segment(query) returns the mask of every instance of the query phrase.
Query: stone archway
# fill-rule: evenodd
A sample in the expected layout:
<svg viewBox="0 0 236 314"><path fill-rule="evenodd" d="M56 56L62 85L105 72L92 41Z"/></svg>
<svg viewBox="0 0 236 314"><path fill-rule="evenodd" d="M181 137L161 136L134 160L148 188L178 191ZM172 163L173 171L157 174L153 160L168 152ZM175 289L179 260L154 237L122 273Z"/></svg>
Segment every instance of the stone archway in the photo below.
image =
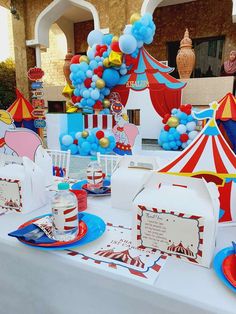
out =
<svg viewBox="0 0 236 314"><path fill-rule="evenodd" d="M40 48L45 48L49 47L49 30L52 24L58 20L63 14L66 9L70 6L80 8L87 11L90 11L94 22L94 28L99 30L100 26L98 12L94 6L87 1L81 0L55 0L45 8L39 15L36 21L35 26L34 39L26 41L27 46L34 47L36 51L36 64L40 67L41 65Z"/></svg>

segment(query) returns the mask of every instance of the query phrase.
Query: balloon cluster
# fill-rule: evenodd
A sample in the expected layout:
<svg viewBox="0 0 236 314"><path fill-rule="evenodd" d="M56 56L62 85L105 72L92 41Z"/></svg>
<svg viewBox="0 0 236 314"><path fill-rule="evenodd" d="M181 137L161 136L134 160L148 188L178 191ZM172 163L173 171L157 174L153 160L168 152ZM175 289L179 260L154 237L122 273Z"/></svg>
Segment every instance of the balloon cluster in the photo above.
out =
<svg viewBox="0 0 236 314"><path fill-rule="evenodd" d="M109 101L106 97L110 94L110 90L119 83L121 76L126 74L132 65L136 63L139 50L144 43L149 44L152 42L155 31L155 25L150 14L146 14L141 17L137 12L130 17L130 24L126 26L123 33L120 37L109 34L104 35L100 30L94 30L90 32L87 38L88 47L87 55L79 56L74 56L71 61L70 72L71 70L70 79L74 87L74 94L72 100L76 107L81 108L84 113L93 113L93 110L104 114L109 113Z"/></svg>
<svg viewBox="0 0 236 314"><path fill-rule="evenodd" d="M192 111L192 106L189 104L185 105L181 105L178 110L177 108L172 109L171 114L166 114L163 119L162 122L165 124L163 129L160 134L158 142L164 150L177 150L186 148L195 138L198 134L198 131L196 131L197 124L193 117L191 113Z"/></svg>
<svg viewBox="0 0 236 314"><path fill-rule="evenodd" d="M104 132L104 131L98 128L94 128L90 130L84 130L83 132L79 132L72 134L61 134L60 139L61 149L65 151L70 150L72 155L78 154L82 156L95 155L99 152L102 154L107 154L112 152L116 144L115 142L115 138L112 134Z"/></svg>

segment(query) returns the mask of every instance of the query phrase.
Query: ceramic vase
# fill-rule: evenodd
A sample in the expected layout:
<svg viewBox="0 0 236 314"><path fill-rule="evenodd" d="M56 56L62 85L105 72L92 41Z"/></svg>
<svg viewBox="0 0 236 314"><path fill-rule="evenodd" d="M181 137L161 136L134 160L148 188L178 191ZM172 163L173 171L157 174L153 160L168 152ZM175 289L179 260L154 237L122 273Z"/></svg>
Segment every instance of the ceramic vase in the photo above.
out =
<svg viewBox="0 0 236 314"><path fill-rule="evenodd" d="M69 84L71 87L72 83L69 76L70 76L70 62L73 56L71 49L68 49L68 51L65 57L65 62L63 68L64 75L68 84Z"/></svg>
<svg viewBox="0 0 236 314"><path fill-rule="evenodd" d="M179 73L180 79L186 79L190 78L190 77L195 65L195 53L193 48L192 50L192 41L189 36L189 32L187 28L186 30L184 36L180 43L180 48L177 55L176 59L177 67Z"/></svg>

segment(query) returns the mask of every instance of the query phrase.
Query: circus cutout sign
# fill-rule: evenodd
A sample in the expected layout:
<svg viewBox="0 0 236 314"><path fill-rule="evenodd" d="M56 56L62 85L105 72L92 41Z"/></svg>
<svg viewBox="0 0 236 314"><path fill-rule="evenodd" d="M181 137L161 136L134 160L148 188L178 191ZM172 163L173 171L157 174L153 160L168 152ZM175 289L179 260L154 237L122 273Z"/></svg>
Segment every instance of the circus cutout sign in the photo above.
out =
<svg viewBox="0 0 236 314"><path fill-rule="evenodd" d="M197 119L203 119L210 118L204 128L190 145L174 160L163 168L159 170L159 172L188 177L194 177L203 178L208 182L213 182L218 186L220 203L220 208L224 214L221 218L219 222L236 221L236 205L235 201L236 195L236 156L227 143L216 123L215 116L218 105L216 102L210 103L210 108L194 114Z"/></svg>

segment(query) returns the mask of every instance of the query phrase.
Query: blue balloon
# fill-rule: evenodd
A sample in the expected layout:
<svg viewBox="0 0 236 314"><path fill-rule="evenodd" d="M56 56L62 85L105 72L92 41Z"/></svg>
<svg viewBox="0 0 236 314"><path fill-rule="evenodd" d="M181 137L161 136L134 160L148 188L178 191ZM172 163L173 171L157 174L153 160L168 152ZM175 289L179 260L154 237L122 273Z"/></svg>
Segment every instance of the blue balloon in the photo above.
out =
<svg viewBox="0 0 236 314"><path fill-rule="evenodd" d="M70 150L72 155L74 155L78 153L78 146L74 144L72 144L69 146L69 150Z"/></svg>
<svg viewBox="0 0 236 314"><path fill-rule="evenodd" d="M107 34L103 36L103 38L102 43L108 45L110 45L112 41L113 35L114 34Z"/></svg>
<svg viewBox="0 0 236 314"><path fill-rule="evenodd" d="M169 129L169 133L172 134L176 133L176 129L172 127L172 128Z"/></svg>
<svg viewBox="0 0 236 314"><path fill-rule="evenodd" d="M76 96L80 96L80 91L77 87L74 91L74 95Z"/></svg>
<svg viewBox="0 0 236 314"><path fill-rule="evenodd" d="M95 141L95 136L94 135L90 135L87 137L87 141L90 143L94 143Z"/></svg>
<svg viewBox="0 0 236 314"><path fill-rule="evenodd" d="M90 95L93 100L98 100L100 95L100 93L98 89L94 89L91 93L91 95Z"/></svg>
<svg viewBox="0 0 236 314"><path fill-rule="evenodd" d="M120 77L118 71L117 71L113 69L105 69L103 73L102 78L105 82L107 87L113 87L118 84Z"/></svg>
<svg viewBox="0 0 236 314"><path fill-rule="evenodd" d="M85 141L81 146L82 151L89 153L91 149L91 144L89 142Z"/></svg>
<svg viewBox="0 0 236 314"><path fill-rule="evenodd" d="M164 143L163 145L163 149L166 150L170 150L170 148L169 143Z"/></svg>
<svg viewBox="0 0 236 314"><path fill-rule="evenodd" d="M81 146L82 146L83 143L86 142L86 139L85 139L81 137L78 139L78 145Z"/></svg>
<svg viewBox="0 0 236 314"><path fill-rule="evenodd" d="M92 143L91 146L91 150L96 151L98 150L98 145L96 143Z"/></svg>
<svg viewBox="0 0 236 314"><path fill-rule="evenodd" d="M101 58L100 56L96 56L95 59L98 63L99 62Z"/></svg>
<svg viewBox="0 0 236 314"><path fill-rule="evenodd" d="M77 72L79 69L79 65L77 64L71 64L70 67L70 71L73 72Z"/></svg>
<svg viewBox="0 0 236 314"><path fill-rule="evenodd" d="M69 149L68 146L62 145L61 143L61 150L63 151L67 151Z"/></svg>
<svg viewBox="0 0 236 314"><path fill-rule="evenodd" d="M173 141L172 140L169 144L170 148L174 148L176 145L177 144Z"/></svg>
<svg viewBox="0 0 236 314"><path fill-rule="evenodd" d="M90 32L87 38L87 42L90 47L91 47L95 44L101 44L103 40L103 35L104 37L103 33L99 30L94 30Z"/></svg>
<svg viewBox="0 0 236 314"><path fill-rule="evenodd" d="M119 39L119 46L121 51L126 54L130 54L134 52L136 50L137 46L137 41L133 35L127 34L123 34L125 35L121 35Z"/></svg>
<svg viewBox="0 0 236 314"><path fill-rule="evenodd" d="M84 72L80 70L80 71L77 72L77 74L78 78L82 79L82 80L86 78L84 77L86 77Z"/></svg>
<svg viewBox="0 0 236 314"><path fill-rule="evenodd" d="M168 134L168 139L169 141L173 141L174 140L174 136L170 134L169 136Z"/></svg>
<svg viewBox="0 0 236 314"><path fill-rule="evenodd" d="M90 98L87 99L87 104L89 107L93 107L94 103L95 105L95 100L94 100Z"/></svg>

